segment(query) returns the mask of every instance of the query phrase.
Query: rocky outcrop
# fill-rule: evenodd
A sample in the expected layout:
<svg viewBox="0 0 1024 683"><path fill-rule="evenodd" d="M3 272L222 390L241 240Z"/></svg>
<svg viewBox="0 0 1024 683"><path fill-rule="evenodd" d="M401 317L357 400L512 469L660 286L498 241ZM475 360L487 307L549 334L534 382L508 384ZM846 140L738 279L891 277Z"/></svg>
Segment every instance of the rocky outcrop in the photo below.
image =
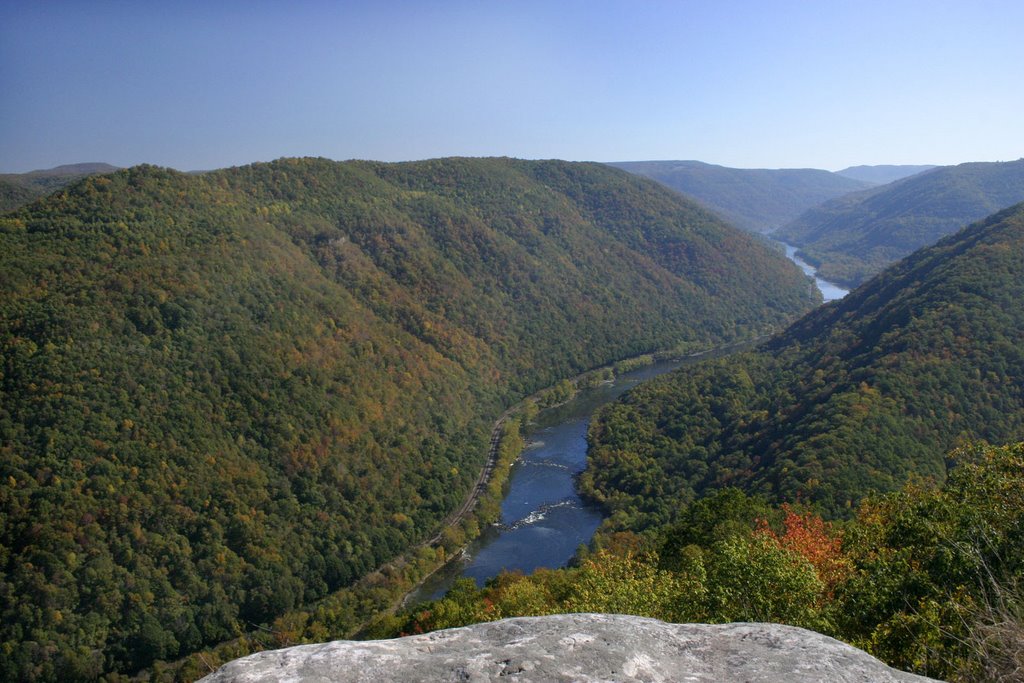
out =
<svg viewBox="0 0 1024 683"><path fill-rule="evenodd" d="M933 680L894 670L864 652L821 634L795 627L771 624L738 623L718 625L671 624L652 619L623 615L577 614L511 619L384 641L341 641L263 652L230 662L200 683L396 681L654 681L790 683L800 681L887 683Z"/></svg>

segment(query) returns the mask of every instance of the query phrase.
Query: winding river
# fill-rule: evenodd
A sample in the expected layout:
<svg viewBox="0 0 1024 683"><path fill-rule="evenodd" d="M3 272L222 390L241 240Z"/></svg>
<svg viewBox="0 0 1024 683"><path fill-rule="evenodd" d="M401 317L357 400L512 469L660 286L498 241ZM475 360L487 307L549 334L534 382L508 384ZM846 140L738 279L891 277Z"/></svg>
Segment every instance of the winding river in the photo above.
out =
<svg viewBox="0 0 1024 683"><path fill-rule="evenodd" d="M434 574L406 599L406 605L442 596L459 576L472 578L480 585L503 570L530 572L542 567L562 567L571 559L579 545L588 543L603 518L601 511L583 501L576 491L575 478L585 468L587 448L586 435L591 415L601 406L613 400L641 382L681 366L707 357L707 355L657 363L619 376L615 380L581 392L567 403L542 411L524 436L528 445L511 469L506 497L502 502L500 523L489 528L468 547L460 560L452 562Z"/></svg>
<svg viewBox="0 0 1024 683"><path fill-rule="evenodd" d="M576 491L575 480L586 464L587 445L586 434L591 416L601 406L615 399L639 383L686 364L698 362L711 354L662 362L621 375L613 381L581 392L569 402L541 412L524 436L528 445L510 472L508 491L501 507L501 522L488 529L468 547L460 559L450 563L427 579L404 603L411 604L441 597L459 577L472 578L479 586L503 570L529 573L538 568L564 566L574 555L579 545L588 543L603 518L600 510L584 502ZM848 291L816 277L815 269L795 256L795 248L784 244L788 257L814 278L826 301L842 298ZM734 347L714 352L720 354L736 351Z"/></svg>
<svg viewBox="0 0 1024 683"><path fill-rule="evenodd" d="M843 298L850 291L818 277L816 269L796 255L797 247L792 246L783 242L777 242L785 248L786 256L802 269L806 274L814 278L815 282L822 294L825 302L831 301Z"/></svg>

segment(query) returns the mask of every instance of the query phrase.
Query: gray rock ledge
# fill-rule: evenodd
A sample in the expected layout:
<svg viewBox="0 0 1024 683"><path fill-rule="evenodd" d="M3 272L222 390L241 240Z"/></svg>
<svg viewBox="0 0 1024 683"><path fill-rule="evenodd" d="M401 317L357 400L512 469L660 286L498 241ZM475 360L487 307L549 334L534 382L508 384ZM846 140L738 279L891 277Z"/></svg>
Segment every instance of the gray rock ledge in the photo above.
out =
<svg viewBox="0 0 1024 683"><path fill-rule="evenodd" d="M365 641L338 641L262 652L227 663L200 683L336 683L353 681L512 681L521 682L576 681L646 681L786 683L797 681L888 683L933 680L892 669L864 652L826 636L800 628L771 624L741 623L719 625L671 624L648 618L622 615L575 614L540 617L515 618L391 640Z"/></svg>

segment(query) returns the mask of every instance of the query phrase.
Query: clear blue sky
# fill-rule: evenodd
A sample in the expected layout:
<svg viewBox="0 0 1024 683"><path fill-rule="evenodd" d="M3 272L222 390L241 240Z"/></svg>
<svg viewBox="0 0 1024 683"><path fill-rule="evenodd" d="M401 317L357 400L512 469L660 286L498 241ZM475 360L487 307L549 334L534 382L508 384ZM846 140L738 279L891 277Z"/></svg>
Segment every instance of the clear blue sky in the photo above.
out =
<svg viewBox="0 0 1024 683"><path fill-rule="evenodd" d="M1022 0L796 0L586 0L352 1L322 2L209 1L1 0L0 5L0 171L19 172L73 162L104 161L121 166L147 162L191 171L301 155L393 161L455 155L591 160L694 159L736 167L813 167L835 169L861 163L951 163L1016 159L1024 156L1024 6Z"/></svg>

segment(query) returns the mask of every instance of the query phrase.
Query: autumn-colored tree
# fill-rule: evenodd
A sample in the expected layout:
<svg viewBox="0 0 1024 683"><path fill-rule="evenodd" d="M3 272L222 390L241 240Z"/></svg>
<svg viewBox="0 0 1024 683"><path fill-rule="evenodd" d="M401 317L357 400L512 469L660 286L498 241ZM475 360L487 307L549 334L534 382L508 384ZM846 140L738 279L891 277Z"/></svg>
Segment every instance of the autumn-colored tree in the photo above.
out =
<svg viewBox="0 0 1024 683"><path fill-rule="evenodd" d="M785 514L783 521L783 531L779 533L772 529L767 523L762 521L756 533L772 540L780 547L795 553L806 559L814 568L825 589L824 597L831 598L836 585L847 576L851 568L850 559L844 555L842 545L842 534L834 529L833 525L811 511L797 512L790 504L783 504L781 508Z"/></svg>

